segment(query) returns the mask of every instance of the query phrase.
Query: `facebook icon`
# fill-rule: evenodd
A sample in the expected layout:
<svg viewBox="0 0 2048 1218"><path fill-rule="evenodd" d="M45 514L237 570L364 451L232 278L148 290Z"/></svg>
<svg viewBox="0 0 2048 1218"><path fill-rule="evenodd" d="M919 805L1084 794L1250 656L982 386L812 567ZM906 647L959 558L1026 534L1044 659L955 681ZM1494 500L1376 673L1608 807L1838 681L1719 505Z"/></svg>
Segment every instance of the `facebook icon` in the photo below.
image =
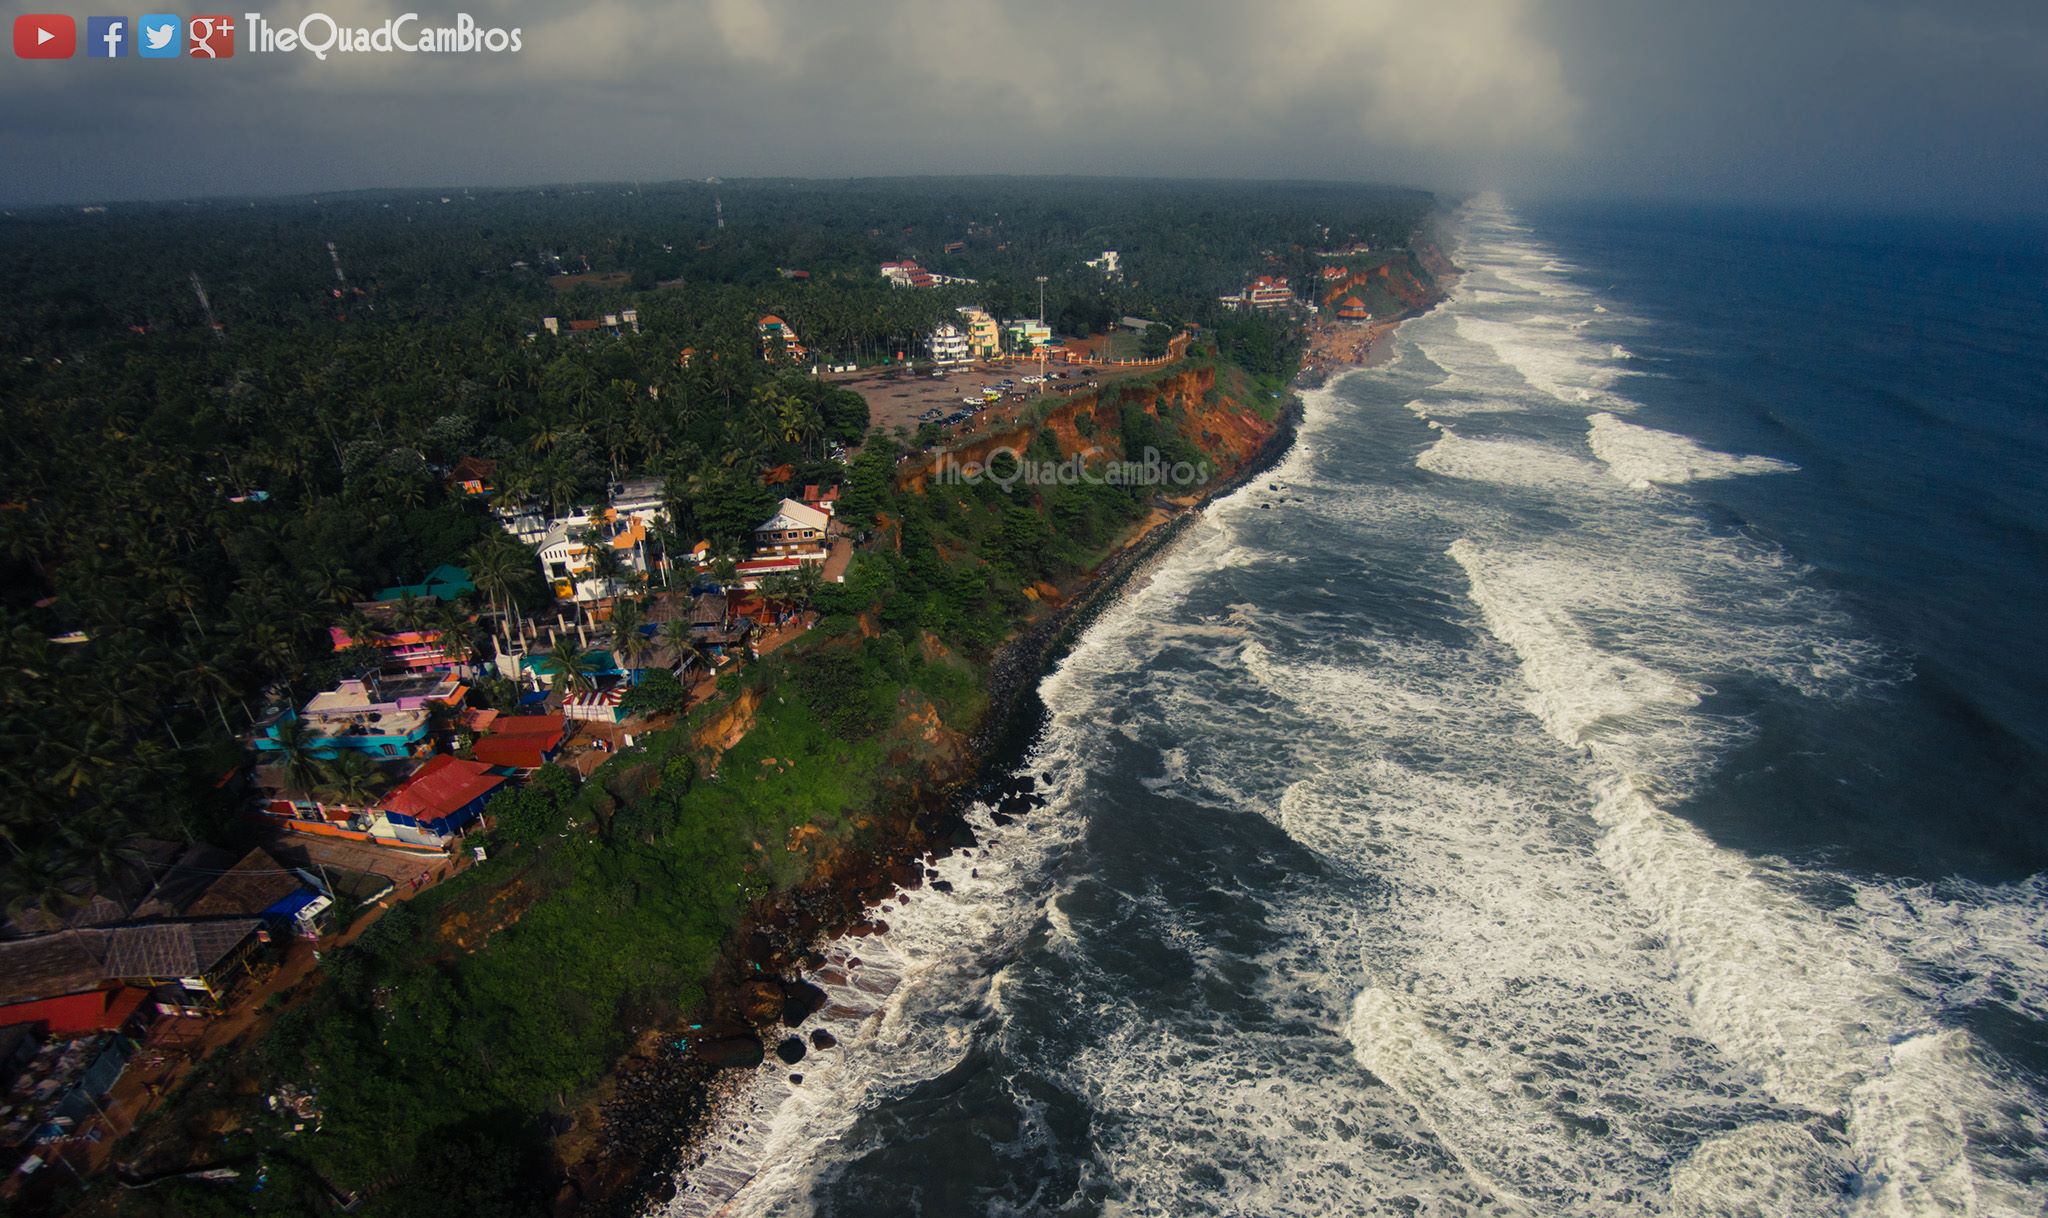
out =
<svg viewBox="0 0 2048 1218"><path fill-rule="evenodd" d="M117 58L126 56L130 48L129 19L124 17L89 17L87 23L86 53L88 58Z"/></svg>

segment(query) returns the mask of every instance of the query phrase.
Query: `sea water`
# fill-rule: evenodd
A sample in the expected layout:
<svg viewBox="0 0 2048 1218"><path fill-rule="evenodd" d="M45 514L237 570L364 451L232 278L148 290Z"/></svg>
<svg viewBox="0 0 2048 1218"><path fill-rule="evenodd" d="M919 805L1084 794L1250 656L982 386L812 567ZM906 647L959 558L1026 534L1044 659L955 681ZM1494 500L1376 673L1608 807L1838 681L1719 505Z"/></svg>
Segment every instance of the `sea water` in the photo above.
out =
<svg viewBox="0 0 2048 1218"><path fill-rule="evenodd" d="M841 1043L789 1071L767 1066L685 1171L673 1214L1470 1215L2022 1215L2048 1210L2048 402L2048 264L2029 235L1950 224L1630 210L1522 211L1488 196L1454 217L1460 281L1448 304L1400 330L1394 362L1309 395L1297 446L1273 472L1218 504L1082 637L1041 689L1050 719L1024 769L1048 777L1049 807L1002 826L975 811L984 844L937 865L954 891L922 890L888 913L889 935L829 945L824 1022Z"/></svg>

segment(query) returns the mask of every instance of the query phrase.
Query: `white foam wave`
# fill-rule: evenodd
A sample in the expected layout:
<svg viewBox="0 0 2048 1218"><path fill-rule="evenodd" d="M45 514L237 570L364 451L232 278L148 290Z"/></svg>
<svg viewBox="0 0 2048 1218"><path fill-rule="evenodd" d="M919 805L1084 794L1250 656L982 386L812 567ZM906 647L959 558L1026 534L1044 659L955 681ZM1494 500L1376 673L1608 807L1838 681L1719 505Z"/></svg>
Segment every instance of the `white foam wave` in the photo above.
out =
<svg viewBox="0 0 2048 1218"><path fill-rule="evenodd" d="M1445 426L1434 445L1417 458L1417 467L1445 477L1557 491L1566 489L1582 491L1596 486L1601 471L1589 462L1549 446L1529 441L1464 438Z"/></svg>
<svg viewBox="0 0 2048 1218"><path fill-rule="evenodd" d="M1456 329L1462 338L1489 348L1500 363L1514 370L1525 383L1563 402L1575 405L1602 403L1610 409L1627 409L1630 405L1608 394L1619 373L1606 353L1578 336L1555 327L1484 318L1462 312L1456 316Z"/></svg>
<svg viewBox="0 0 2048 1218"><path fill-rule="evenodd" d="M1607 777L1597 780L1593 813L1602 830L1598 856L1661 933L1695 1019L1708 1039L1762 1078L1774 1096L1817 1112L1844 1113L1867 1208L1874 1213L1929 1212L1979 1212L1973 1205L1947 1206L1976 1187L1959 1121L1937 1097L1988 1090L1985 1068L1961 1033L1942 1030L1910 970L1880 940L1855 932L1768 879L1760 865L1715 846L1689 824L1663 811L1653 800L1674 757L1709 747L1716 727L1696 711L1700 690L1683 678L1597 646L1561 600L1544 598L1530 571L1462 541L1452 547L1488 629L1518 654L1531 710L1560 741L1586 749ZM1896 1048L1918 1038L1947 1046L1943 1051L1900 1054Z"/></svg>
<svg viewBox="0 0 2048 1218"><path fill-rule="evenodd" d="M2027 1018L2048 1022L2048 875L2038 875L2014 884L1990 885L1952 879L1930 884L1855 884L1854 903L1841 914L1867 933L1881 936L1897 952L1914 960L1941 992L1944 1006L1960 1007L1995 1004Z"/></svg>
<svg viewBox="0 0 2048 1218"><path fill-rule="evenodd" d="M1589 418L1589 442L1593 451L1608 467L1614 478L1640 490L1655 484L1677 485L1700 480L1782 472L1796 472L1797 465L1767 457L1726 454L1704 448L1689 438L1632 424L1607 413L1596 413Z"/></svg>
<svg viewBox="0 0 2048 1218"><path fill-rule="evenodd" d="M1836 1209L1840 1182L1852 1169L1830 1131L1814 1122L1770 1121L1745 1125L1713 1138L1696 1148L1671 1174L1671 1209L1680 1218L1799 1218Z"/></svg>

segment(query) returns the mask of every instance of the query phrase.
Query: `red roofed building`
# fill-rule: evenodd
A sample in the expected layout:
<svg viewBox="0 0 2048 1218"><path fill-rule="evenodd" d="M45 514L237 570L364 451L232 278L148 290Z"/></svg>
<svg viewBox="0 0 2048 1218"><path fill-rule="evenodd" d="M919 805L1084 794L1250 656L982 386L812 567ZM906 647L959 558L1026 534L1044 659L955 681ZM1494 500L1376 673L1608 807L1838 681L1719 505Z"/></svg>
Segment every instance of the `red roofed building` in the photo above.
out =
<svg viewBox="0 0 2048 1218"><path fill-rule="evenodd" d="M371 831L389 827L391 836L410 840L421 834L444 840L479 817L486 799L507 780L490 772L489 764L442 755L433 757L384 797L382 823Z"/></svg>
<svg viewBox="0 0 2048 1218"><path fill-rule="evenodd" d="M501 716L490 725L488 732L474 742L470 753L479 763L498 768L532 770L546 764L558 752L568 735L569 726L566 717L559 715Z"/></svg>
<svg viewBox="0 0 2048 1218"><path fill-rule="evenodd" d="M472 456L463 456L449 471L446 480L450 487L465 495L474 496L491 494L494 489L492 482L496 468L496 461Z"/></svg>
<svg viewBox="0 0 2048 1218"><path fill-rule="evenodd" d="M1339 306L1337 313L1339 320L1352 321L1370 321L1372 316L1369 310L1356 295L1345 297Z"/></svg>
<svg viewBox="0 0 2048 1218"><path fill-rule="evenodd" d="M840 486L836 484L826 488L821 488L815 484L806 484L803 489L800 502L807 506L830 515L834 514L841 492Z"/></svg>
<svg viewBox="0 0 2048 1218"><path fill-rule="evenodd" d="M49 1035L68 1037L122 1029L149 998L149 990L128 986L118 986L34 1001L0 1006L0 1023L33 1025Z"/></svg>
<svg viewBox="0 0 2048 1218"><path fill-rule="evenodd" d="M1219 301L1225 308L1263 311L1293 307L1298 303L1286 278L1261 274L1236 295L1220 297Z"/></svg>

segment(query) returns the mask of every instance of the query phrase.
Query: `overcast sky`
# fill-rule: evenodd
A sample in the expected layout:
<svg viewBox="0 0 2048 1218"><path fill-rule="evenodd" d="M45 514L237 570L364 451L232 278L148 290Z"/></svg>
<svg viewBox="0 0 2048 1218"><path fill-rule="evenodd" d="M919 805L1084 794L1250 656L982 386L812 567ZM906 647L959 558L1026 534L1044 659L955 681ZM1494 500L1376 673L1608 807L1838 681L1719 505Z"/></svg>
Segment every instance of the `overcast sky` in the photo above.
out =
<svg viewBox="0 0 2048 1218"><path fill-rule="evenodd" d="M540 4L514 0L466 6L482 24L521 28L521 53L469 56L250 54L244 40L230 62L78 59L56 63L0 59L0 200L13 203L311 191L373 186L526 184L591 179L978 172L1318 177L1539 195L1709 198L1890 209L2048 211L2048 3L2038 0L1174 0L619 0ZM464 0L341 0L263 9L272 24L293 25L311 11L365 26L410 10L430 24L452 23ZM56 6L0 0L7 16Z"/></svg>

